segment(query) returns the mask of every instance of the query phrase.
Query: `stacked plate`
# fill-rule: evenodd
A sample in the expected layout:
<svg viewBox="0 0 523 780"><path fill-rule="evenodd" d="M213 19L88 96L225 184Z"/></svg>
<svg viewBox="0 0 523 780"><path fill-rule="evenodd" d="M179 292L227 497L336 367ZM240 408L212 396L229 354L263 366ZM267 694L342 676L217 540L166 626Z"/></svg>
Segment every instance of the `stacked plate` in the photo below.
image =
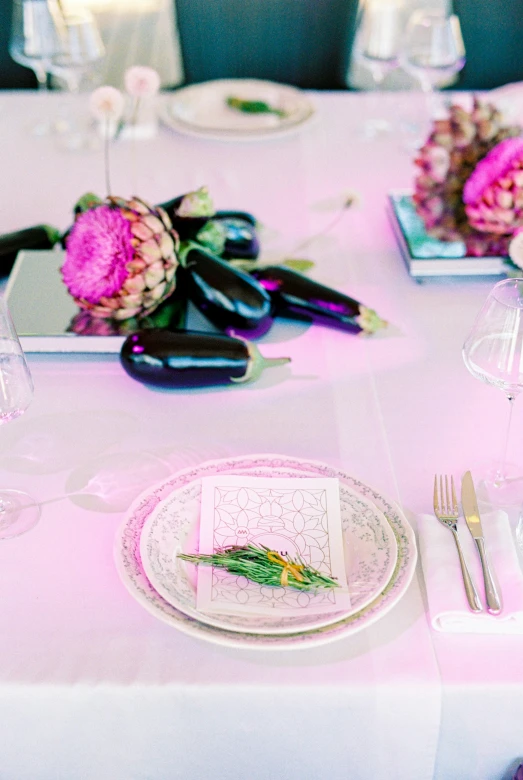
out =
<svg viewBox="0 0 523 780"><path fill-rule="evenodd" d="M223 645L267 650L296 649L320 645L355 633L375 622L392 608L406 591L414 573L417 555L413 531L398 508L374 490L347 474L323 463L276 455L257 455L210 461L179 472L143 493L134 503L126 515L115 540L115 560L121 579L133 597L153 615L184 632ZM340 484L340 503L347 575L351 601L351 610L324 615L305 613L297 617L211 614L199 612L196 606L196 568L180 562L176 553L196 551L198 543L201 478L217 474L239 474L263 477L336 477Z"/></svg>
<svg viewBox="0 0 523 780"><path fill-rule="evenodd" d="M174 93L163 96L159 107L160 117L164 124L182 134L215 140L248 141L264 140L293 132L311 119L315 110L306 95L297 88L268 81L252 79L223 79L205 82L178 89ZM254 105L263 103L274 112L246 112L229 106L227 101L230 96Z"/></svg>

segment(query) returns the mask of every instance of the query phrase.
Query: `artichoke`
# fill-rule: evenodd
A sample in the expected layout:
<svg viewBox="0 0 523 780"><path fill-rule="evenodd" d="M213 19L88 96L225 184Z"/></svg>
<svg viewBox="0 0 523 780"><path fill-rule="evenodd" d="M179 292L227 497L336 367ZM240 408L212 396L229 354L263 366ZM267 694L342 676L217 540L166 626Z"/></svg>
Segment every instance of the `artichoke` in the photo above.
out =
<svg viewBox="0 0 523 780"><path fill-rule="evenodd" d="M78 213L66 239L66 257L61 269L63 281L79 307L94 317L124 320L134 317L143 317L154 311L162 301L171 295L176 285L177 254L179 240L165 211L160 207L153 207L137 197L127 200L111 196L104 201L90 202L87 209Z"/></svg>
<svg viewBox="0 0 523 780"><path fill-rule="evenodd" d="M508 239L502 235L492 235L479 230L470 224L463 200L463 191L465 184L480 161L501 141L521 134L521 127L504 125L501 113L492 105L474 98L472 109L468 111L459 105L450 105L448 118L434 121L433 129L414 161L417 169L413 199L418 213L423 220L428 234L442 240L464 240L469 255L506 254Z"/></svg>

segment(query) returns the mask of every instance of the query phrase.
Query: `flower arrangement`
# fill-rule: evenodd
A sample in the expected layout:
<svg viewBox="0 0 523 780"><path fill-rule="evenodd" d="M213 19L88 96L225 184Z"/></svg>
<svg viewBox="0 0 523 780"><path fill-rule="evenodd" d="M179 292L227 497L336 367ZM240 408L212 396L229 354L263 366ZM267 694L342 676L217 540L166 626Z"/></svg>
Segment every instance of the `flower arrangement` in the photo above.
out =
<svg viewBox="0 0 523 780"><path fill-rule="evenodd" d="M63 281L79 307L94 316L122 320L150 314L164 300L170 296L176 286L175 275L178 264L177 249L180 242L165 211L160 207L153 208L138 197L127 200L110 196L102 202L90 196L85 210L80 209L66 240L66 257L61 269Z"/></svg>
<svg viewBox="0 0 523 780"><path fill-rule="evenodd" d="M513 240L523 228L523 128L517 125L506 125L500 112L496 107L475 97L470 112L458 105L450 106L447 118L435 120L431 133L415 158L416 170L413 199L417 212L421 216L428 234L441 240L461 240L465 243L467 256L500 255L506 257L509 273L515 265L523 267L523 253L511 250ZM513 245L523 247L523 238Z"/></svg>

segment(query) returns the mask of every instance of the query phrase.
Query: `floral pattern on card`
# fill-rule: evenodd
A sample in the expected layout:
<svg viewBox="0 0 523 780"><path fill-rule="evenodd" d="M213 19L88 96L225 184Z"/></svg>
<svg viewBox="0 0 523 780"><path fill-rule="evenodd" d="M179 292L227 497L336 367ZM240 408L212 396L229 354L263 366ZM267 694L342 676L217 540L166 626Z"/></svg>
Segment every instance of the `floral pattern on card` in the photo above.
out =
<svg viewBox="0 0 523 780"><path fill-rule="evenodd" d="M321 612L349 606L350 602L345 571L339 505L338 485L335 480L311 481L309 485L302 480L270 480L245 477L223 477L218 482L211 480L203 487L200 538L200 552L250 544L262 546L310 566L337 579L341 587L331 590L301 591L288 587L276 587L264 586L214 567L210 572L199 566L198 577L198 609L210 611L242 611L263 614L285 611L292 615L305 609Z"/></svg>

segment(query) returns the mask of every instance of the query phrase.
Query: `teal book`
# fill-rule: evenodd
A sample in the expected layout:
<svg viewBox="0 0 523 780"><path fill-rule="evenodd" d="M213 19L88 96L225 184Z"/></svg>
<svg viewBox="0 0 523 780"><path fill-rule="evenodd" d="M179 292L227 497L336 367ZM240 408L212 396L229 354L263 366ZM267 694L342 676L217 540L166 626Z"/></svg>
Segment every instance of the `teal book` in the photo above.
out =
<svg viewBox="0 0 523 780"><path fill-rule="evenodd" d="M411 277L420 279L434 277L501 277L506 275L505 258L500 256L478 257L467 257L464 241L443 241L429 236L426 232L423 221L417 213L410 192L398 191L388 194L388 210L395 236Z"/></svg>

